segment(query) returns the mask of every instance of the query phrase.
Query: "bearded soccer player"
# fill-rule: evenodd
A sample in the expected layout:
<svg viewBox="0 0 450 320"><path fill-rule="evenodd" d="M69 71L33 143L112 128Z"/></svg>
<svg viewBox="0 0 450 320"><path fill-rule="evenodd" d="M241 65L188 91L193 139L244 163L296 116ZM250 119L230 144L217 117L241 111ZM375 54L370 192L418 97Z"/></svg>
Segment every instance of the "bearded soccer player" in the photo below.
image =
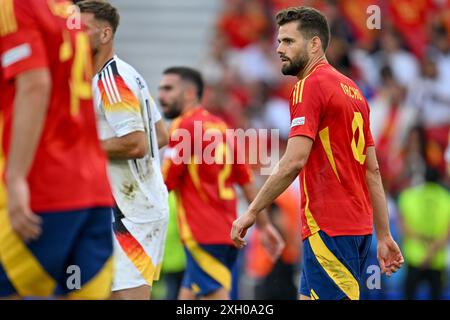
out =
<svg viewBox="0 0 450 320"><path fill-rule="evenodd" d="M61 297L88 299L104 299L110 296L112 277L112 242L111 221L113 201L106 174L106 158L98 142L91 90L92 69L88 34L79 29L68 29L66 24L70 1L25 0L1 0L0 5L0 54L1 58L0 81L0 124L1 139L0 160L2 179L0 195L0 298L38 297ZM7 196L2 185L5 178Z"/></svg>
<svg viewBox="0 0 450 320"><path fill-rule="evenodd" d="M389 276L403 265L403 258L398 246L392 238L389 227L387 207L370 129L368 104L355 83L328 64L325 55L330 36L328 22L322 13L312 8L300 7L285 9L277 14L278 34L279 45L277 50L282 62L282 74L295 76L299 79L292 92L290 101L291 129L286 151L275 170L263 186L245 214L233 223L232 238L239 247L246 245L243 237L260 212L274 201L293 181L300 173L302 234L304 244L303 261L300 289L300 299L359 299L360 292L359 285L371 240L372 226L374 222L378 244L378 258L382 272Z"/></svg>
<svg viewBox="0 0 450 320"><path fill-rule="evenodd" d="M185 67L174 67L165 70L159 86L159 100L165 116L170 119L174 119L169 134L169 145L165 152L163 170L167 187L176 192L178 209L180 234L185 248L187 260L186 268L178 299L228 299L231 287L231 271L237 259L237 250L229 236L229 231L236 216L236 193L233 184L240 184L248 201L253 200L256 193L250 170L247 165L229 161L230 158L237 159L237 148L224 139L227 127L224 121L211 114L200 105L203 92L203 81L199 71ZM268 252L275 258L280 254L285 244L264 213L258 220L258 225ZM203 133L220 136L213 147L203 139ZM211 152L212 159L203 159L203 154L208 154L208 147Z"/></svg>
<svg viewBox="0 0 450 320"><path fill-rule="evenodd" d="M102 146L109 158L109 169L111 184L116 205L114 209L114 252L115 272L112 290L114 299L149 300L154 279L158 280L161 267L168 220L168 193L162 177L160 165L159 148L167 143L168 137L164 122L148 90L148 86L142 76L132 67L114 54L114 36L120 20L117 9L105 1L83 1L77 3L90 35L93 49L95 70L96 74L93 80L94 102L99 124L99 132Z"/></svg>

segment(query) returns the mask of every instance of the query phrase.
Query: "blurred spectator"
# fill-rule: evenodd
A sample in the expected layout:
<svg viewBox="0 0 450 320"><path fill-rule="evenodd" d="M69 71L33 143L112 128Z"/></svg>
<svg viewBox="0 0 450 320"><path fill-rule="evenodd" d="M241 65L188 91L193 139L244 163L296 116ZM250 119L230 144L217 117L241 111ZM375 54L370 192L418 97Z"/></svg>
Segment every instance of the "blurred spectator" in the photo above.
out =
<svg viewBox="0 0 450 320"><path fill-rule="evenodd" d="M237 70L239 63L239 56L235 51L229 50L229 44L225 35L219 32L216 32L210 42L210 52L203 58L199 67L200 71L201 71L206 83L211 84L219 84L225 79L231 78L235 76L233 73Z"/></svg>
<svg viewBox="0 0 450 320"><path fill-rule="evenodd" d="M429 58L423 58L421 65L421 75L414 81L412 83L409 89L409 95L408 100L409 104L418 109L420 114L420 118L426 127L434 127L442 125L450 124L450 99L449 80L439 76L439 71L435 62Z"/></svg>
<svg viewBox="0 0 450 320"><path fill-rule="evenodd" d="M396 185L396 181L402 170L403 161L401 151L411 127L416 123L417 111L409 107L405 103L405 88L398 83L394 78L390 67L386 66L381 69L381 74L382 84L374 98L369 101L371 109L370 119L372 135L376 144L378 161L380 165L380 169L383 175L385 186L390 192L395 192Z"/></svg>
<svg viewBox="0 0 450 320"><path fill-rule="evenodd" d="M404 86L408 86L411 82L413 80L417 78L419 73L419 64L415 56L402 48L402 41L398 33L391 29L387 29L381 36L380 41L381 49L375 55L377 65L381 66L388 65L391 69L395 80Z"/></svg>
<svg viewBox="0 0 450 320"><path fill-rule="evenodd" d="M416 186L422 184L425 178L426 164L426 141L424 128L419 125L412 128L409 132L403 152L403 162L404 164L402 172L398 177L397 182L403 188Z"/></svg>
<svg viewBox="0 0 450 320"><path fill-rule="evenodd" d="M270 24L260 0L227 0L222 14L218 21L218 29L226 35L232 48L241 49L254 42L269 31Z"/></svg>
<svg viewBox="0 0 450 320"><path fill-rule="evenodd" d="M405 287L405 297L408 299L414 299L420 284L424 282L430 286L431 292L430 296L432 300L441 298L444 278L443 278L446 266L446 254L445 247L450 237L450 193L443 187L438 184L439 174L435 169L427 167L425 178L426 182L418 186L406 189L400 194L399 201L399 206L402 224L404 232L403 247L403 252L407 268L407 275Z"/></svg>
<svg viewBox="0 0 450 320"><path fill-rule="evenodd" d="M279 78L281 64L279 58L274 49L275 43L272 36L262 36L255 42L242 50L239 55L239 75L246 81L264 81L268 83L272 83Z"/></svg>
<svg viewBox="0 0 450 320"><path fill-rule="evenodd" d="M380 76L379 67L376 63L373 57L372 52L374 48L373 46L373 42L369 41L360 41L355 44L355 46L350 48L349 56L350 60L354 67L354 68L358 70L359 80L357 79L355 80L362 90L365 97L370 100L372 97L374 89L379 85L380 81Z"/></svg>

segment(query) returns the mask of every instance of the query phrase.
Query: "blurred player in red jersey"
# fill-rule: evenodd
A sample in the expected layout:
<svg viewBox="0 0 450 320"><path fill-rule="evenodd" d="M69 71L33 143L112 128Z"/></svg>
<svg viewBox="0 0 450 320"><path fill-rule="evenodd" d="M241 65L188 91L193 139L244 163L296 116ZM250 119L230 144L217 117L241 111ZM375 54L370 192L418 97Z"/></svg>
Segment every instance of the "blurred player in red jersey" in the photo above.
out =
<svg viewBox="0 0 450 320"><path fill-rule="evenodd" d="M67 16L71 2L67 1L23 0L1 0L0 5L0 56L1 60L0 79L0 127L1 137L0 162L2 175L0 197L0 297L63 297L89 299L102 299L110 296L112 276L112 244L111 221L113 203L106 172L106 159L98 141L91 92L92 67L88 35L80 29L67 29Z"/></svg>
<svg viewBox="0 0 450 320"><path fill-rule="evenodd" d="M325 55L330 36L328 22L323 14L311 7L287 8L277 14L279 45L277 51L282 61L282 74L296 76L299 80L292 91L290 104L291 116L291 131L286 152L276 168L244 215L233 223L232 238L239 247L246 245L243 237L260 212L274 201L300 173L301 199L302 236L304 242L303 266L300 289L300 299L359 299L359 284L370 244L373 222L378 240L378 258L382 272L389 276L403 265L403 257L390 232L387 208L369 123L369 107L361 92L353 81L341 74L328 64Z"/></svg>
<svg viewBox="0 0 450 320"><path fill-rule="evenodd" d="M209 145L203 140L203 136L195 136L209 130L224 137L227 126L222 120L211 114L200 105L203 92L203 79L198 71L184 67L174 67L165 70L159 86L159 101L165 116L170 119L174 119L169 134L169 145L164 157L163 170L166 184L169 190L176 190L180 233L186 251L187 263L179 299L228 299L231 286L231 271L236 261L237 251L228 234L237 212L234 183L241 186L248 201L252 201L256 193L251 172L247 165L225 160L234 154L233 159L237 159L237 148L224 139L215 145L213 161L208 164L206 159L201 158ZM266 248L273 257L277 258L284 246L283 240L264 213L257 221ZM188 148L181 150L179 143L183 143ZM200 146L200 152L195 152L196 144ZM179 141L180 133L184 137Z"/></svg>

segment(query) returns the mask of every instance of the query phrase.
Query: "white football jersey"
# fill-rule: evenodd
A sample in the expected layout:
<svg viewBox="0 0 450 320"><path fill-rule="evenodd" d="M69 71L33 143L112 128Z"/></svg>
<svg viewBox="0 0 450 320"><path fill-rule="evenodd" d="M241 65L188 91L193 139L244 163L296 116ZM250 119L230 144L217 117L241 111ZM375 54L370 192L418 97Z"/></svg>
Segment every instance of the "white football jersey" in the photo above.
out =
<svg viewBox="0 0 450 320"><path fill-rule="evenodd" d="M143 158L130 160L109 160L109 173L113 194L117 205L127 218L136 223L153 221L165 218L168 213L168 193L161 173L159 151L155 127L155 123L162 119L154 101L149 93L146 82L134 68L114 55L93 79L94 102L100 139L103 140L114 137L121 137L136 131L146 132L148 137L149 151Z"/></svg>

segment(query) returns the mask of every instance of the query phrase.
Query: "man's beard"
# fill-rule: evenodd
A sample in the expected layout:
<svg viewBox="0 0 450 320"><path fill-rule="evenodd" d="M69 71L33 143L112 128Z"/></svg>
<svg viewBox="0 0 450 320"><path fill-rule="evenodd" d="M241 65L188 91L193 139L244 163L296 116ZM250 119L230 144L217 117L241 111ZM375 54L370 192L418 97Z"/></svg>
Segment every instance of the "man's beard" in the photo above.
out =
<svg viewBox="0 0 450 320"><path fill-rule="evenodd" d="M174 119L180 116L181 114L181 108L180 108L178 103L174 104L172 104L169 108L164 111L164 115L166 119ZM160 105L163 106L163 105L160 101Z"/></svg>
<svg viewBox="0 0 450 320"><path fill-rule="evenodd" d="M306 66L308 62L308 57L306 54L299 56L296 60L290 59L290 63L286 65L283 65L281 70L283 74L284 75L288 75L297 76Z"/></svg>

